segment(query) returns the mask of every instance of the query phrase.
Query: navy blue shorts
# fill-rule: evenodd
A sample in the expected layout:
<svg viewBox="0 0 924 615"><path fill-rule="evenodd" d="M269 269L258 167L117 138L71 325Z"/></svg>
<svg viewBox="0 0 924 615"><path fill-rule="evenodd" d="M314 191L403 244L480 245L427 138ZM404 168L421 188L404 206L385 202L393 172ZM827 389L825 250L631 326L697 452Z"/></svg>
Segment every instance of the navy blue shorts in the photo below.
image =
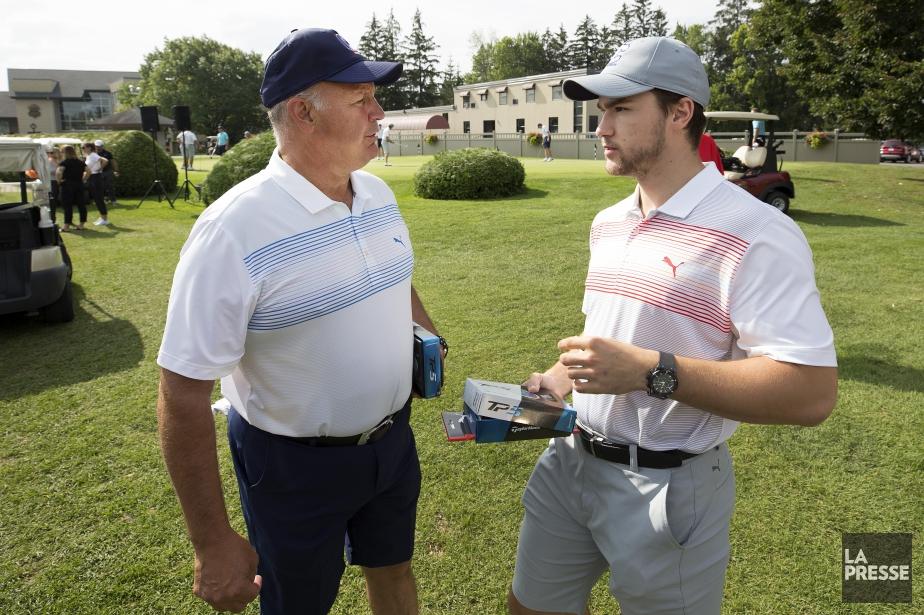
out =
<svg viewBox="0 0 924 615"><path fill-rule="evenodd" d="M251 427L233 408L229 415L228 436L249 537L259 556L258 572L263 578L260 600L262 615L290 613L327 614L335 600L345 565L345 550L350 563L366 567L381 567L409 561L413 552L417 502L420 489L421 475L414 437L409 425L410 402L395 416L395 424L383 438L369 445L341 447L313 447Z"/></svg>

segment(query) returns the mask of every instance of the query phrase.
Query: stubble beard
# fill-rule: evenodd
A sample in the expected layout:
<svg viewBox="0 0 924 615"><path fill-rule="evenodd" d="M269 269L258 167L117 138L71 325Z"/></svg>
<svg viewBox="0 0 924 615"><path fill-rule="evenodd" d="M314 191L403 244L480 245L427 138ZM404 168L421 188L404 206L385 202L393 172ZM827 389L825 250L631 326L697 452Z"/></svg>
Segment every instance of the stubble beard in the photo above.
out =
<svg viewBox="0 0 924 615"><path fill-rule="evenodd" d="M609 174L616 176L629 176L640 178L646 176L662 154L665 147L665 132L666 118L662 118L654 128L649 138L645 140L647 143L627 152L624 148L619 150L619 158L613 161L607 160L606 169Z"/></svg>

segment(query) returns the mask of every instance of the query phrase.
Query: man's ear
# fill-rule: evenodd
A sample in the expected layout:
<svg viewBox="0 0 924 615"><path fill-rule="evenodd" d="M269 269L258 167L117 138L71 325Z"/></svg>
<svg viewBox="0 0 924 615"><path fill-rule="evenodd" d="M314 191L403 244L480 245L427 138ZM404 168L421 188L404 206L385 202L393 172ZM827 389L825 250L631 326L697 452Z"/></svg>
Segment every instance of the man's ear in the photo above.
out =
<svg viewBox="0 0 924 615"><path fill-rule="evenodd" d="M695 109L694 102L689 97L683 97L675 104L671 114L671 119L673 123L678 124L679 129L684 129L692 119Z"/></svg>
<svg viewBox="0 0 924 615"><path fill-rule="evenodd" d="M312 127L316 119L315 115L316 111L308 100L298 96L289 99L286 104L289 117L300 126Z"/></svg>

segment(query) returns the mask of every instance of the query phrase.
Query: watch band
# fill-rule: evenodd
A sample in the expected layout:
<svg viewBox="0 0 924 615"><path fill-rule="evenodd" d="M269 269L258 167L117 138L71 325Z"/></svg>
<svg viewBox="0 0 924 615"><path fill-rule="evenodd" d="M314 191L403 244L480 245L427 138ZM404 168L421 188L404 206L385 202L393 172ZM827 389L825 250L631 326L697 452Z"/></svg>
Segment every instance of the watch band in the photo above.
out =
<svg viewBox="0 0 924 615"><path fill-rule="evenodd" d="M449 345L445 338L442 336L437 336L440 345L442 348L444 352L444 356L448 356L449 350Z"/></svg>
<svg viewBox="0 0 924 615"><path fill-rule="evenodd" d="M660 368L669 369L676 372L676 361L674 355L670 353L661 351L659 354L659 362L658 367Z"/></svg>

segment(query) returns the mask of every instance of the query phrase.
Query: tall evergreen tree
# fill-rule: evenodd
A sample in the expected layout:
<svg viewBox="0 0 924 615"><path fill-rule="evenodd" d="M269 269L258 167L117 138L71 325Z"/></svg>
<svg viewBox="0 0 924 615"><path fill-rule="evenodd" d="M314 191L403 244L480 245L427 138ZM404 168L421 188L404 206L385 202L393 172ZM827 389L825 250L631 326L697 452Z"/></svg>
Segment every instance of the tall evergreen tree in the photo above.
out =
<svg viewBox="0 0 924 615"><path fill-rule="evenodd" d="M569 69L569 63L567 56L568 34L563 25L561 23L559 29L556 33L552 33L548 28L542 36L541 40L545 54L544 72L557 72Z"/></svg>
<svg viewBox="0 0 924 615"><path fill-rule="evenodd" d="M599 70L605 67L615 50L614 39L613 32L604 24L599 28L598 37L598 45L592 60L591 67L595 70Z"/></svg>
<svg viewBox="0 0 924 615"><path fill-rule="evenodd" d="M612 44L614 49L618 49L623 44L637 36L633 12L624 1L621 7L614 17L611 29Z"/></svg>
<svg viewBox="0 0 924 615"><path fill-rule="evenodd" d="M650 28L651 36L667 36L668 23L666 14L661 8L657 8L651 13Z"/></svg>
<svg viewBox="0 0 924 615"><path fill-rule="evenodd" d="M401 28L392 8L382 30L380 51L381 55L379 59L389 61L404 61L400 50ZM386 110L399 110L407 107L407 96L403 84L403 78L396 83L386 86L377 87L376 96L382 107Z"/></svg>
<svg viewBox="0 0 924 615"><path fill-rule="evenodd" d="M634 0L631 10L635 27L635 36L642 37L653 36L651 26L652 10L650 4L650 0Z"/></svg>
<svg viewBox="0 0 924 615"><path fill-rule="evenodd" d="M588 68L586 69L594 69L596 51L600 45L599 32L594 21L589 15L585 15L584 20L578 25L572 38L569 42L566 51L566 55L568 59L568 69Z"/></svg>
<svg viewBox="0 0 924 615"><path fill-rule="evenodd" d="M454 103L454 87L458 86L463 84L463 78L458 68L454 63L450 56L446 69L441 74L441 81L439 91L439 99L438 104L445 105L450 105Z"/></svg>
<svg viewBox="0 0 924 615"><path fill-rule="evenodd" d="M382 23L377 20L375 13L373 13L371 21L367 25L364 34L361 36L358 49L367 59L377 61L386 59L383 54L384 36L384 28Z"/></svg>
<svg viewBox="0 0 924 615"><path fill-rule="evenodd" d="M406 85L407 99L408 104L413 107L425 107L434 105L439 97L437 79L439 74L435 52L437 48L433 37L428 37L424 32L419 8L414 15L410 32L402 42L402 53L404 60L404 76L403 81Z"/></svg>
<svg viewBox="0 0 924 615"><path fill-rule="evenodd" d="M709 43L703 58L711 86L713 108L741 108L749 105L744 94L730 85L727 79L735 64L735 51L732 47L732 39L738 30L747 23L751 10L748 6L749 0L719 0L717 12L710 22Z"/></svg>

